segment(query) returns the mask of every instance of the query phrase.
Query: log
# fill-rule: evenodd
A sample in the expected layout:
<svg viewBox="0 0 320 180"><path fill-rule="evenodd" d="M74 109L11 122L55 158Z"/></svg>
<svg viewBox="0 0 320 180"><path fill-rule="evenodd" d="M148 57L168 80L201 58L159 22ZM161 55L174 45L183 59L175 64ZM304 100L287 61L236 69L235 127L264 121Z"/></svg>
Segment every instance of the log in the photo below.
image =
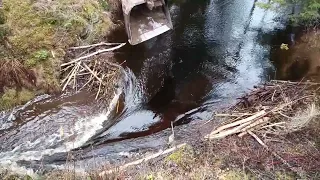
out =
<svg viewBox="0 0 320 180"><path fill-rule="evenodd" d="M229 135L235 134L241 132L241 128L242 129L247 126L250 125L251 122L247 122L245 123L244 123L234 128L228 130L222 131L221 131L218 133L214 134L210 134L206 136L205 137L205 138L210 139L218 139L223 138Z"/></svg>
<svg viewBox="0 0 320 180"><path fill-rule="evenodd" d="M250 130L250 131L256 127L256 126L267 123L270 119L269 117L263 117L263 118L256 121L246 127L242 129L241 130L242 133L239 134L238 137L243 137L246 133L247 135L247 131Z"/></svg>

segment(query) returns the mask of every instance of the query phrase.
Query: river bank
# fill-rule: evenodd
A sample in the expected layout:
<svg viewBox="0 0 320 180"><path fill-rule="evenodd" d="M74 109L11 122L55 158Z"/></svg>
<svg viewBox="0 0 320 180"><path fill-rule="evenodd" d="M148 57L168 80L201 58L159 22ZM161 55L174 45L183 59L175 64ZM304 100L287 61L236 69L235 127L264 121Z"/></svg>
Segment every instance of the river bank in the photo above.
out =
<svg viewBox="0 0 320 180"><path fill-rule="evenodd" d="M60 65L64 62L69 61L71 57L68 48L72 46L88 45L96 42L100 42L106 40L107 35L115 26L112 21L112 12L118 10L119 4L115 1L96 1L98 0L84 1L63 0L55 1L29 1L3 0L3 6L0 10L0 78L0 110L8 109L26 102L38 95L45 93L56 93L61 91L60 80L63 76L60 72Z"/></svg>
<svg viewBox="0 0 320 180"><path fill-rule="evenodd" d="M241 97L238 104L230 107L219 115L224 116L223 120L215 118L210 123L204 121L191 125L199 130L189 130L186 126L184 131L189 131L189 138L182 140L178 138L176 144L187 143L184 147L171 154L161 156L149 161L104 175L105 179L110 179L116 178L125 179L208 179L319 179L320 163L320 137L318 133L320 129L319 112L319 64L318 51L319 47L318 40L320 36L318 29L306 29L292 41L277 41L278 46L272 47L272 59L276 65L277 69L274 77L280 79L291 79L297 81L293 83L286 81L273 81L274 83L257 86L253 91ZM266 107L275 108L274 101L283 101L287 103L295 102L297 98L305 98L309 96L313 98L308 101L304 101L285 110L279 115L273 113L268 117L277 121L266 126L280 123L279 127L267 132L257 132L259 137L268 148L265 147L253 137L249 135L239 138L236 134L212 141L200 140L206 134L229 121L239 120L239 113L246 113ZM103 169L90 176L97 178ZM281 49L281 43L287 44L288 49ZM295 123L287 124L288 120ZM175 133L182 131L177 128ZM310 92L309 85L313 86ZM242 108L249 109L243 112ZM152 157L149 153L146 157ZM108 172L111 168L107 168Z"/></svg>
<svg viewBox="0 0 320 180"><path fill-rule="evenodd" d="M134 156L135 152L123 153L128 157L119 163L113 164L108 163L101 167L80 171L75 166L74 161L82 156L70 152L64 165L66 169L47 172L43 175L36 175L31 178L50 179L168 179L220 179L224 180L261 179L319 179L320 137L318 133L320 129L319 116L319 83L305 82L273 81L258 86L249 93L239 99L238 103L216 114L210 121L201 121L193 122L187 125L174 127L175 139L174 143L158 151L141 151ZM263 146L258 140L248 134L239 136L242 132L222 138L210 140L203 138L212 131L231 122L244 119L262 109L273 111L267 115L272 121L250 126L252 132L256 134L267 147ZM8 171L2 171L0 176L4 179L17 178L27 178L23 175L15 175ZM153 135L159 141L163 141L160 132L145 138L138 138L143 143L152 142ZM278 105L282 106L280 115L273 110ZM171 130L166 130L167 137L171 134ZM95 163L99 164L99 159L97 155ZM170 149L169 153L165 153L166 149ZM284 108L283 103L288 105Z"/></svg>

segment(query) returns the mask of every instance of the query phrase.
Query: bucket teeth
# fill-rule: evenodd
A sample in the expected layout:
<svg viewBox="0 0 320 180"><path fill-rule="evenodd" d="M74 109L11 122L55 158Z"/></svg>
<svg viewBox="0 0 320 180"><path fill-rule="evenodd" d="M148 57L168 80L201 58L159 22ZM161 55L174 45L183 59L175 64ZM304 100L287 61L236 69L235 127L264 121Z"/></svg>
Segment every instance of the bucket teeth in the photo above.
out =
<svg viewBox="0 0 320 180"><path fill-rule="evenodd" d="M149 10L152 10L154 8L155 4L153 0L147 0L146 4Z"/></svg>
<svg viewBox="0 0 320 180"><path fill-rule="evenodd" d="M155 0L157 1L151 0L146 0L146 4L149 10L151 10L155 7L158 7L164 5L161 0Z"/></svg>

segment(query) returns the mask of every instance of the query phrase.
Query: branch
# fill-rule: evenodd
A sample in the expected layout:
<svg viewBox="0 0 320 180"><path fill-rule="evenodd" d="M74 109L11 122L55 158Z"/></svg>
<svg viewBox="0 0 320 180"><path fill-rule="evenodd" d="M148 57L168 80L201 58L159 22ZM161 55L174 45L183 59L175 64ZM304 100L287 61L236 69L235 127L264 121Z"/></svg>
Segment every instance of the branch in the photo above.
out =
<svg viewBox="0 0 320 180"><path fill-rule="evenodd" d="M152 159L156 158L162 155L167 154L185 146L186 146L186 143L182 143L184 144L180 144L172 148L165 150L166 151L161 150L157 153L153 154L142 159L137 160L126 164L117 168L115 168L110 170L102 171L100 174L99 172L99 176L104 176L110 174L114 172L123 170L129 167L130 166L137 165L146 161L148 161Z"/></svg>
<svg viewBox="0 0 320 180"><path fill-rule="evenodd" d="M296 173L296 174L300 176L300 178L303 178L304 176L299 170L288 163L288 162L275 152L269 149L269 148L257 135L250 131L247 132L262 146L267 150L274 156L278 159L284 164L292 171Z"/></svg>
<svg viewBox="0 0 320 180"><path fill-rule="evenodd" d="M84 67L97 79L100 83L103 83L102 79L99 78L94 71L93 71L84 63L83 62Z"/></svg>
<svg viewBox="0 0 320 180"><path fill-rule="evenodd" d="M267 114L267 112L263 110L261 111L260 111L253 115L247 118L225 125L218 128L214 131L209 134L216 134L223 130L225 130L225 129L233 127L241 124L255 120L255 119L265 115Z"/></svg>
<svg viewBox="0 0 320 180"><path fill-rule="evenodd" d="M93 53L89 54L85 56L82 56L72 61L62 64L61 67L69 65L75 63L84 59L86 59L101 53L108 52L118 49L124 46L125 45L127 44L125 43L123 43L119 45L118 46L106 49L99 50Z"/></svg>
<svg viewBox="0 0 320 180"><path fill-rule="evenodd" d="M82 46L72 47L68 48L73 50L82 49L93 47L102 46L104 45L107 46L120 45L124 43L108 43L102 42L100 43L88 45Z"/></svg>

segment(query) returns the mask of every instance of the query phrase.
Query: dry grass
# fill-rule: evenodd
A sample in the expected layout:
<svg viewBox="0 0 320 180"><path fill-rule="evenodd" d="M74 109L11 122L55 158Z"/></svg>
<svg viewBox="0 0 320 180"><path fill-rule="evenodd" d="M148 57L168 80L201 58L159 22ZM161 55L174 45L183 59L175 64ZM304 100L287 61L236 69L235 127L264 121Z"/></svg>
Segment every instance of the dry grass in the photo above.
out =
<svg viewBox="0 0 320 180"><path fill-rule="evenodd" d="M316 117L318 117L320 115L320 111L318 106L314 103L311 104L306 107L308 108L299 111L293 116L295 117L290 118L288 123L287 124L287 128L289 132L292 132L301 130L309 125L313 120L317 120Z"/></svg>
<svg viewBox="0 0 320 180"><path fill-rule="evenodd" d="M0 61L0 89L1 87L0 92L4 92L4 87L33 87L35 84L36 78L33 72L22 65L19 61L15 60L8 60L6 61Z"/></svg>
<svg viewBox="0 0 320 180"><path fill-rule="evenodd" d="M33 90L35 86L36 82L36 77L33 71L29 69L22 65L19 61L15 60L5 60L0 62L0 95L1 93L0 100L0 110L8 109L20 104L20 103L24 103L34 97L34 93Z"/></svg>

